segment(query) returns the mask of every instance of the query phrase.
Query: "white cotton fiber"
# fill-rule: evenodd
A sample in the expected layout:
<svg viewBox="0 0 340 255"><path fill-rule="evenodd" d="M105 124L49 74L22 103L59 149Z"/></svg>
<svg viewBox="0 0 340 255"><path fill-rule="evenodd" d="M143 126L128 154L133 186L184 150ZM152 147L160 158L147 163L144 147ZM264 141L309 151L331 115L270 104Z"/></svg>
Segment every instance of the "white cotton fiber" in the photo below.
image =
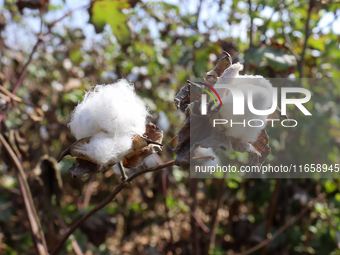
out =
<svg viewBox="0 0 340 255"><path fill-rule="evenodd" d="M248 91L250 90L254 91L252 96L254 108L258 110L266 110L272 108L272 86L270 82L261 76L245 75L239 75L239 71L244 67L238 63L233 65L227 70L223 74L217 83L224 84L230 84L235 86L242 90L244 97L244 115L233 115L233 96L228 90L223 94L222 101L222 106L218 114L218 118L228 120L228 123L224 125L226 135L239 139L244 142L255 142L259 134L266 124L267 115L256 115L251 112L248 107ZM253 119L262 120L264 125L260 127L251 127L248 125L248 121ZM259 126L263 123L260 121L251 121L251 126ZM236 123L243 123L245 120L245 125L241 124L233 124ZM233 125L230 124L232 119Z"/></svg>
<svg viewBox="0 0 340 255"><path fill-rule="evenodd" d="M132 141L135 135L142 135L145 131L145 125L148 112L144 103L136 94L134 90L134 86L123 79L116 83L107 85L96 85L93 90L86 93L82 102L78 104L73 113L69 127L74 135L78 140L84 138L91 138L89 143L84 146L78 151L88 156L95 162L103 166L118 162L123 159L124 156L129 153L132 147Z"/></svg>

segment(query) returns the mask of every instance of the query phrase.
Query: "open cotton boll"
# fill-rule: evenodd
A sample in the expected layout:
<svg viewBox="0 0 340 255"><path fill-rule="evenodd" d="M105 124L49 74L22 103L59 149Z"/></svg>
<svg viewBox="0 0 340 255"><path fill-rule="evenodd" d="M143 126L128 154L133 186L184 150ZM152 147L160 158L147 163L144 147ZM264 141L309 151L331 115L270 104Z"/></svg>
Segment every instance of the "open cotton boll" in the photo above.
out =
<svg viewBox="0 0 340 255"><path fill-rule="evenodd" d="M218 84L231 84L235 82L235 79L233 78L239 77L239 71L242 71L243 69L243 65L239 63L232 64L229 68L225 70L221 76L221 77L218 78L217 81L214 86L215 86ZM216 92L218 93L221 98L224 97L225 97L229 90L228 89L220 88L216 88ZM217 97L218 96L214 95L215 99L217 99Z"/></svg>
<svg viewBox="0 0 340 255"><path fill-rule="evenodd" d="M123 79L116 83L107 85L96 85L93 90L86 93L82 102L78 104L73 113L69 125L70 130L78 140L84 138L91 138L89 143L85 145L81 152L90 157L98 164L106 165L110 162L118 162L128 153L132 146L132 141L135 135L142 135L145 131L146 120L148 112L144 103L137 95L134 90L134 86Z"/></svg>
<svg viewBox="0 0 340 255"><path fill-rule="evenodd" d="M81 148L77 150L79 152L89 156L98 164L105 166L111 165L118 162L124 158L124 156L132 151L132 139L131 135L127 134L122 135L117 138L102 132L99 132L93 136L90 140L91 141Z"/></svg>
<svg viewBox="0 0 340 255"><path fill-rule="evenodd" d="M260 110L265 110L269 109L272 105L272 95L268 89L250 83L246 84L242 84L237 86L242 90L245 99L244 110L244 115L233 115L233 98L231 92L226 97L221 100L223 104L219 112L219 118L228 120L228 122L225 126L227 130L225 132L227 136L231 136L239 139L245 142L255 142L259 134L263 128L266 123L267 115L256 115L249 111L247 102L248 98L248 91L251 90L253 91L253 105L255 109ZM248 125L248 121L253 119L262 120L264 124L263 127L261 121L252 121L251 124L253 126L261 126L261 127L251 127ZM241 124L234 124L237 123L243 123L244 121L245 125ZM231 121L232 120L233 124L231 127Z"/></svg>
<svg viewBox="0 0 340 255"><path fill-rule="evenodd" d="M255 115L249 110L248 103L248 91L252 90L253 107L258 110L266 110L271 108L272 104L272 86L270 82L261 76L245 75L239 75L239 71L243 70L243 65L236 63L229 67L221 76L216 84L228 84L239 88L243 92L244 98L244 115L233 115L233 97L228 89L221 89L222 95L222 105L220 110L217 114L218 118L227 120L229 122L223 126L226 135L239 139L244 142L255 142L258 136L266 123L267 115ZM251 126L261 126L259 127L250 127L247 121L255 119L259 121L251 121ZM231 126L231 119L233 124ZM260 120L264 123L261 127L262 122ZM240 124L234 124L236 123L242 123Z"/></svg>

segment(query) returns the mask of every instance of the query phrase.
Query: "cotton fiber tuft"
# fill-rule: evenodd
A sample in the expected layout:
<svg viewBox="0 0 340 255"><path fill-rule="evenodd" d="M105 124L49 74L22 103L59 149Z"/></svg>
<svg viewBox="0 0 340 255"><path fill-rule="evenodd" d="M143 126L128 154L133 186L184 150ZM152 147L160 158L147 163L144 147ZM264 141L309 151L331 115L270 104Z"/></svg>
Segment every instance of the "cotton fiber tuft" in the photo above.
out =
<svg viewBox="0 0 340 255"><path fill-rule="evenodd" d="M147 109L144 103L137 95L134 90L134 86L123 79L113 84L105 85L96 85L93 90L86 93L83 101L79 103L72 114L71 121L68 126L77 140L84 138L91 138L89 143L82 147L79 152L89 156L96 163L102 166L106 166L110 164L119 162L127 154L132 151L132 141L135 135L144 135L146 120L148 113Z"/></svg>
<svg viewBox="0 0 340 255"><path fill-rule="evenodd" d="M266 122L268 115L256 115L251 112L248 107L248 91L252 90L253 94L252 98L254 108L258 110L267 110L271 108L273 101L272 86L269 81L261 76L247 75L239 75L239 72L244 68L240 63L234 64L225 71L218 80L216 84L227 84L235 86L242 90L244 97L244 115L233 115L233 97L231 93L228 89L219 89L218 93L221 95L222 102L222 106L220 110L217 114L219 118L228 120L228 123L222 126L225 126L225 134L239 139L244 142L255 142L262 129L265 128ZM248 120L258 120L250 123L253 126L260 126L262 127L252 127L248 125ZM231 119L233 123L242 123L240 124L233 124L231 127ZM263 126L260 120L262 120L264 124ZM245 125L242 124L244 121Z"/></svg>

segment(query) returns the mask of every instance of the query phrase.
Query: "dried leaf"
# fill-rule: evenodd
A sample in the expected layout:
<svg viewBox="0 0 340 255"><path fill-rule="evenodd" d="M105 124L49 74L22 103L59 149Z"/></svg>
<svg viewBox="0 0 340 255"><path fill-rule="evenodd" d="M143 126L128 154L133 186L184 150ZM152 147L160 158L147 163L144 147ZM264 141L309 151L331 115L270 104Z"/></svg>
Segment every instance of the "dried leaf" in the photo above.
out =
<svg viewBox="0 0 340 255"><path fill-rule="evenodd" d="M190 110L191 112L186 120L182 129L177 134L179 137L177 147L173 150L177 155L175 164L179 165L184 164L189 164L194 151L199 146L205 148L220 148L224 150L228 149L230 143L229 138L213 129L213 128L209 120L210 116L217 110L218 112L219 107L213 111L209 110L207 115L202 116L198 113L200 112L201 99L203 84L195 83L187 81L186 85L180 90L175 99L175 106L183 112L186 112L191 104ZM232 61L230 55L225 51L225 56L219 60L214 69L206 74L205 81L212 86L216 82L218 77L231 65Z"/></svg>
<svg viewBox="0 0 340 255"><path fill-rule="evenodd" d="M250 164L253 165L262 164L268 155L270 154L271 150L268 143L269 139L265 129L263 129L254 143L241 142L241 140L240 139L236 139L232 137L229 137L233 148L235 151L242 152L249 152L249 156Z"/></svg>
<svg viewBox="0 0 340 255"><path fill-rule="evenodd" d="M86 174L95 174L101 171L101 167L97 164L86 160L77 158L78 165L73 164L71 168L69 170L71 173L73 178L81 177Z"/></svg>
<svg viewBox="0 0 340 255"><path fill-rule="evenodd" d="M9 144L12 148L17 157L21 160L28 157L30 148L29 144L26 139L20 132L20 131L16 129L13 129L9 130L2 122L3 133L4 137ZM1 154L1 157L7 166L11 167L13 164L12 160L10 160L10 156L9 156L7 151L3 150Z"/></svg>
<svg viewBox="0 0 340 255"><path fill-rule="evenodd" d="M207 73L204 79L209 85L213 85L217 82L217 78L221 76L224 71L232 65L232 59L228 52L224 51L225 56L220 59L217 63L214 69L208 72Z"/></svg>
<svg viewBox="0 0 340 255"><path fill-rule="evenodd" d="M202 116L191 113L189 117L187 118L183 128L177 133L179 137L177 147L173 150L177 155L175 164L179 165L184 164L190 164L190 158L194 156L193 154L194 150L198 147L207 148L219 148L223 150L228 150L229 144L229 138L222 133L218 132L214 129L209 121L209 117L205 116Z"/></svg>
<svg viewBox="0 0 340 255"><path fill-rule="evenodd" d="M16 3L20 12L22 13L22 11L24 8L35 9L43 9L41 8L47 9L49 2L49 0L18 0Z"/></svg>
<svg viewBox="0 0 340 255"><path fill-rule="evenodd" d="M172 151L177 154L176 161L176 165L182 165L183 163L187 163L187 165L190 161L190 115L186 120L184 125L181 130L177 132L178 138L177 147Z"/></svg>
<svg viewBox="0 0 340 255"><path fill-rule="evenodd" d="M88 240L96 246L98 247L103 243L105 242L108 234L112 234L115 232L116 228L116 224L112 223L111 216L106 213L97 213L89 218L84 222L80 225L80 228L83 233L87 236Z"/></svg>
<svg viewBox="0 0 340 255"><path fill-rule="evenodd" d="M79 152L79 148L80 149L86 144L90 142L90 138L84 138L79 140L78 140L65 150L61 155L58 160L58 164L66 155L71 155L72 157L76 157L80 159L86 160L92 162L92 160L90 157Z"/></svg>
<svg viewBox="0 0 340 255"><path fill-rule="evenodd" d="M256 150L257 151L260 153L259 160L259 162L260 164L264 162L264 161L270 153L271 151L269 144L269 138L267 134L265 129L263 129L257 138L257 140L252 144Z"/></svg>
<svg viewBox="0 0 340 255"><path fill-rule="evenodd" d="M47 203L50 204L51 202L52 195L56 195L56 201L57 205L59 204L62 196L62 189L63 185L62 181L56 160L48 155L44 155L40 160L34 170L34 172L43 192L41 192L46 198Z"/></svg>
<svg viewBox="0 0 340 255"><path fill-rule="evenodd" d="M125 167L129 168L136 167L141 164L142 160L152 154L156 152L154 149L155 145L155 143L161 144L163 137L163 131L158 127L154 124L150 122L149 121L146 125L146 130L144 134L144 138L148 139L143 141L151 141L149 145L145 146L139 151L133 155L130 153L131 154L125 156L124 161L123 163Z"/></svg>
<svg viewBox="0 0 340 255"><path fill-rule="evenodd" d="M181 89L174 99L176 108L181 110L182 112L186 112L187 109L191 103L192 102L196 100L201 100L202 90L196 87L200 87L199 85L192 82L188 80L184 87Z"/></svg>
<svg viewBox="0 0 340 255"><path fill-rule="evenodd" d="M274 124L280 121L277 120L283 119L288 119L288 116L286 115L281 115L281 111L279 107L277 106L276 110L271 114L268 116L268 120L275 120L277 121L273 121ZM272 124L272 121L268 121L267 124L267 126Z"/></svg>

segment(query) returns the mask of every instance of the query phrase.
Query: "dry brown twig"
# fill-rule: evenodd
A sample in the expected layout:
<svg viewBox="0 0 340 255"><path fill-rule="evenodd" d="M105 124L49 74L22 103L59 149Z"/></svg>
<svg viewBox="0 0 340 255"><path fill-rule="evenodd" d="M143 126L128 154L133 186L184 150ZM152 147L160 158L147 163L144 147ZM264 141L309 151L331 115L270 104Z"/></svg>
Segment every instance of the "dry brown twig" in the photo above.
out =
<svg viewBox="0 0 340 255"><path fill-rule="evenodd" d="M210 241L209 242L208 249L209 253L213 252L213 251L215 244L216 234L217 228L219 224L219 218L218 213L220 208L222 207L224 199L224 195L226 186L226 173L224 173L223 177L220 181L220 185L219 186L217 203L215 211L211 221L211 224L209 236Z"/></svg>
<svg viewBox="0 0 340 255"><path fill-rule="evenodd" d="M0 140L3 146L8 153L16 168L16 173L18 180L22 196L25 206L30 224L32 235L33 240L39 255L48 255L47 247L44 235L39 218L35 209L32 196L27 182L25 173L20 162L18 158L15 154L11 147L7 142L4 137L0 133Z"/></svg>
<svg viewBox="0 0 340 255"><path fill-rule="evenodd" d="M149 172L152 172L167 168L168 167L173 166L175 163L175 159L164 164L142 170L131 175L128 179L121 181L119 185L115 187L115 188L108 197L107 197L100 203L96 205L93 209L88 212L74 223L67 231L62 239L55 248L50 254L50 255L54 255L58 254L63 245L70 235L87 219L95 213L104 207L115 198L117 194L119 194L120 191L129 186L130 182L139 176ZM216 157L212 156L204 156L200 157L196 157L192 158L192 160L203 159L213 159Z"/></svg>
<svg viewBox="0 0 340 255"><path fill-rule="evenodd" d="M29 186L27 182L25 173L23 169L19 160L13 151L11 147L7 142L4 137L0 134L0 139L4 147L11 157L12 160L15 165L17 170L16 172L20 187L22 196L24 201L28 216L32 233L33 241L37 249L39 255L48 254L47 247L43 231L42 230L39 218L35 209L32 197ZM17 81L10 92L1 86L1 90L10 98L15 101L26 104L32 106L41 117L45 116L44 115L40 108L38 108L31 104L26 102L20 98L15 95L18 89L22 84L24 78L27 72L29 66L32 61L34 53L37 51L38 47L43 41L43 22L41 19L41 25L40 32L38 36L37 41L33 47L31 52L19 76ZM49 26L49 31L58 22L71 14L75 11L90 6L87 4L74 9L70 11L65 14L60 18L52 22ZM2 112L0 116L0 124L5 116L8 108L6 107ZM96 1L96 0L90 2L90 4Z"/></svg>
<svg viewBox="0 0 340 255"><path fill-rule="evenodd" d="M71 234L69 238L71 239L72 246L74 250L74 252L78 255L84 255L84 254L81 249L76 239L75 239L73 234ZM54 215L55 215L64 231L67 231L67 226L61 217L55 209L56 208L51 207L51 209Z"/></svg>
<svg viewBox="0 0 340 255"><path fill-rule="evenodd" d="M298 214L291 218L287 223L274 233L271 237L266 239L260 243L253 247L241 253L237 254L238 255L247 255L252 253L258 250L267 245L272 241L275 239L282 233L286 230L294 223L310 210L314 205L316 203L324 198L325 198L325 194L321 193L313 200L309 202L308 206L304 209Z"/></svg>

